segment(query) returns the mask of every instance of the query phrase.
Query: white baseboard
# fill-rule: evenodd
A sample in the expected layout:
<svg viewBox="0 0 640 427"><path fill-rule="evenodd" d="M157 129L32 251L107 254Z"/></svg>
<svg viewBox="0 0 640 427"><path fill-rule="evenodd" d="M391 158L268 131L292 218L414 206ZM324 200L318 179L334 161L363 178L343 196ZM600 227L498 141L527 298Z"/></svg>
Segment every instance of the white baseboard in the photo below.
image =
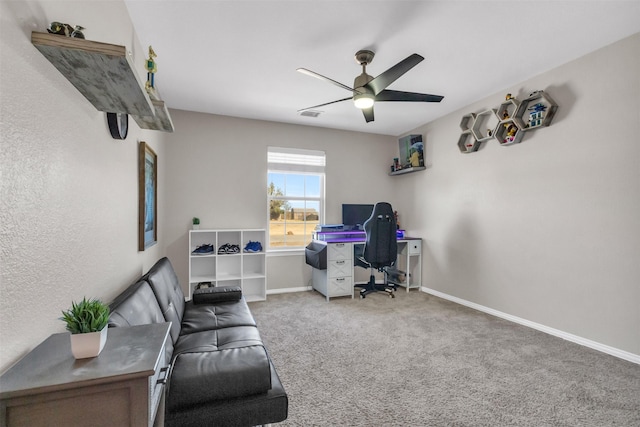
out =
<svg viewBox="0 0 640 427"><path fill-rule="evenodd" d="M453 296L429 288L423 287L420 290L424 292L471 308L503 319L526 326L580 345L617 357L633 363L640 364L640 355L638 355L622 350L556 329L505 313Z"/></svg>
<svg viewBox="0 0 640 427"><path fill-rule="evenodd" d="M313 290L311 286L301 286L303 287L287 288L275 289L267 290L266 294L268 295L275 294L279 294L297 292L301 292Z"/></svg>

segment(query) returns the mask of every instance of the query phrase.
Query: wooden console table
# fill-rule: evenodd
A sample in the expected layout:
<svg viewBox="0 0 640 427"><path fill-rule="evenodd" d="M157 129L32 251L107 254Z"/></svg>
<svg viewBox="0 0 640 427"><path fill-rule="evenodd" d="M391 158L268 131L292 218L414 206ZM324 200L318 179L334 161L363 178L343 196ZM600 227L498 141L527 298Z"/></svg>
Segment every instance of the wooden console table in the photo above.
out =
<svg viewBox="0 0 640 427"><path fill-rule="evenodd" d="M69 333L54 334L41 343L0 377L0 425L9 427L20 426L134 426L149 427L153 424L163 392L167 374L166 346L171 323L162 323L127 327L110 328L105 348L98 357L76 360L71 354Z"/></svg>

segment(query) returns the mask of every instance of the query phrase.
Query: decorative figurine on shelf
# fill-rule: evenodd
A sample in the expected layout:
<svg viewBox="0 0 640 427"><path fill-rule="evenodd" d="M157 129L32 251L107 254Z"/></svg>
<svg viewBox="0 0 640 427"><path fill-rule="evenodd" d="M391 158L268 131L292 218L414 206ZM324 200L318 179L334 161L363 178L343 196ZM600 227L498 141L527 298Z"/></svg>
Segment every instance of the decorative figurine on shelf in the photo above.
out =
<svg viewBox="0 0 640 427"><path fill-rule="evenodd" d="M511 124L505 124L506 129L507 127L507 132L504 139L503 138L503 143L509 143L514 141L515 140L515 136L518 130L517 126L513 125L515 124L509 123Z"/></svg>
<svg viewBox="0 0 640 427"><path fill-rule="evenodd" d="M506 100L514 99L513 98L511 93L507 93L505 97L505 101Z"/></svg>
<svg viewBox="0 0 640 427"><path fill-rule="evenodd" d="M157 67L154 58L157 57L152 47L153 46L149 46L149 58L146 60L145 67L148 72L147 75L147 81L145 84L145 88L149 94L152 99L158 100L159 98L157 95L155 88L155 74L157 71Z"/></svg>
<svg viewBox="0 0 640 427"><path fill-rule="evenodd" d="M85 37L82 31L86 28L83 27L78 25L76 25L71 35L72 38L76 38L85 39Z"/></svg>
<svg viewBox="0 0 640 427"><path fill-rule="evenodd" d="M505 120L509 119L510 117L509 113L507 109L504 109L502 113L502 119Z"/></svg>
<svg viewBox="0 0 640 427"><path fill-rule="evenodd" d="M68 24L55 21L52 21L47 31L52 34L63 35L67 37L78 38L84 39L85 37L82 32L85 28L76 24L75 28Z"/></svg>
<svg viewBox="0 0 640 427"><path fill-rule="evenodd" d="M55 21L51 22L50 26L51 27L47 28L47 31L52 34L63 35L67 37L71 37L71 35L74 30L69 24L67 24Z"/></svg>

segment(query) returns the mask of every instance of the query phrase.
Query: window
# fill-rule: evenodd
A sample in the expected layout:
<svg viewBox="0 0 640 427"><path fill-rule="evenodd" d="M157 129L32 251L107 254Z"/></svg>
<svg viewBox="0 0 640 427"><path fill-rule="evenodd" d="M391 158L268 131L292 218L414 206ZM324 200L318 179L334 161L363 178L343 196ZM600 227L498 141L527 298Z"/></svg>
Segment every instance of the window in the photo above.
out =
<svg viewBox="0 0 640 427"><path fill-rule="evenodd" d="M267 185L269 225L269 249L296 249L305 247L312 240L312 233L316 225L322 222L324 215L324 184L325 154L321 151L286 148L268 147L268 180Z"/></svg>

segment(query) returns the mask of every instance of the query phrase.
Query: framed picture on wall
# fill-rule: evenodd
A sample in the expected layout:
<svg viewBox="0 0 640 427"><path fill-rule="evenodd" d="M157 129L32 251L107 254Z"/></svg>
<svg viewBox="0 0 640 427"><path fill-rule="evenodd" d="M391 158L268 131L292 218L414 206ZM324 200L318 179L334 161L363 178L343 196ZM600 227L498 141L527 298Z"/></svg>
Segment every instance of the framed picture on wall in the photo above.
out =
<svg viewBox="0 0 640 427"><path fill-rule="evenodd" d="M157 155L150 146L142 140L139 145L139 178L138 182L139 190L139 251L143 251L157 243Z"/></svg>

